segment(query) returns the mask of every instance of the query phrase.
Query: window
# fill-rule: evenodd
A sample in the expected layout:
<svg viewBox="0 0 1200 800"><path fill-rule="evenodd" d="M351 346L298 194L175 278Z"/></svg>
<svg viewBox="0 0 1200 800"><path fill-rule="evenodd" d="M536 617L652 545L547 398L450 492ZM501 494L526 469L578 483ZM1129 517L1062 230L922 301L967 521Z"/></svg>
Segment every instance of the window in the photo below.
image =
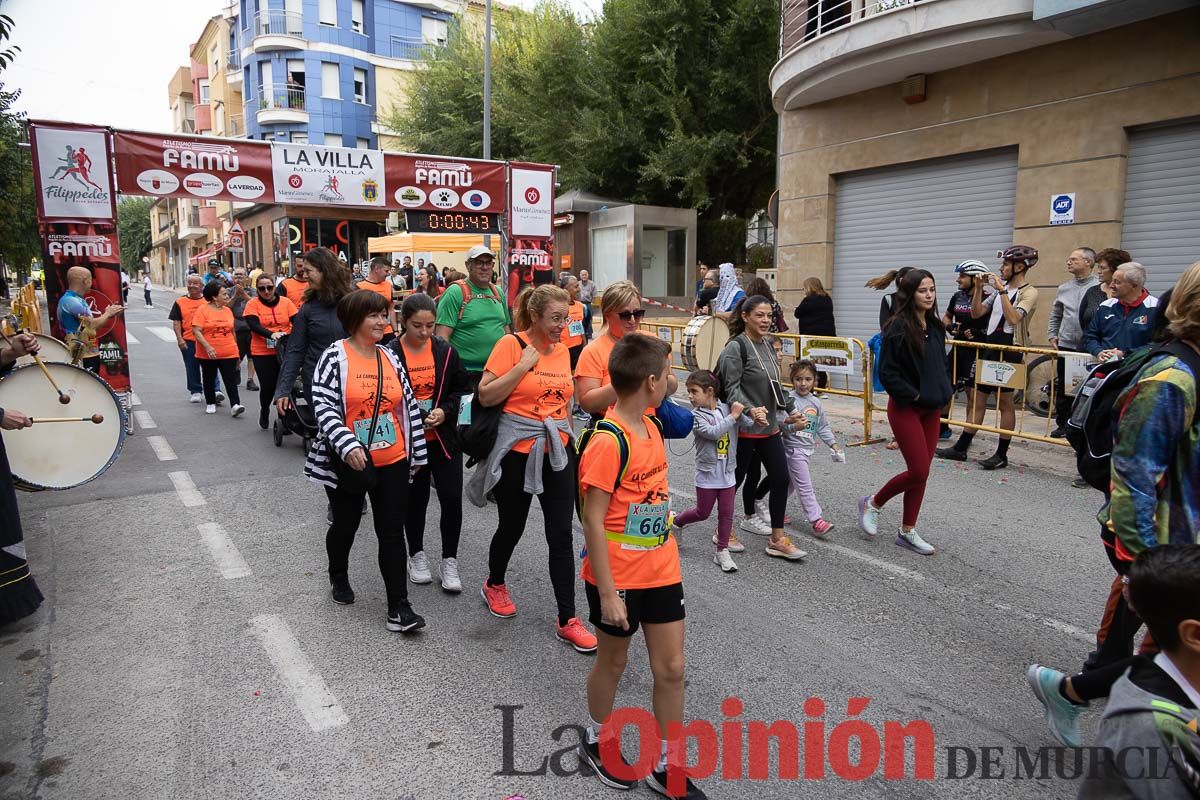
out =
<svg viewBox="0 0 1200 800"><path fill-rule="evenodd" d="M210 82L206 79L199 80L200 100L200 104L208 104L210 101Z"/></svg>
<svg viewBox="0 0 1200 800"><path fill-rule="evenodd" d="M320 132L316 133L310 132L308 135L308 143L312 145L324 145L326 142L325 134ZM293 134L293 141L295 141L295 137Z"/></svg>
<svg viewBox="0 0 1200 800"><path fill-rule="evenodd" d="M366 104L367 100L367 74L365 70L356 68L354 71L354 98L355 102Z"/></svg>
<svg viewBox="0 0 1200 800"><path fill-rule="evenodd" d="M213 74L220 70L220 63L217 45L214 43L211 47L209 53L209 58L211 66L209 71Z"/></svg>
<svg viewBox="0 0 1200 800"><path fill-rule="evenodd" d="M351 26L353 31L360 33L364 32L364 5L363 0L352 0L351 5Z"/></svg>
<svg viewBox="0 0 1200 800"><path fill-rule="evenodd" d="M319 0L319 23L322 25L337 27L337 5L336 0Z"/></svg>
<svg viewBox="0 0 1200 800"><path fill-rule="evenodd" d="M370 142L368 138L360 137L356 139L356 147L360 149L370 149Z"/></svg>
<svg viewBox="0 0 1200 800"><path fill-rule="evenodd" d="M334 63L322 62L321 67L321 95L323 98L336 99L340 99L340 90L339 86L340 78L338 65Z"/></svg>
<svg viewBox="0 0 1200 800"><path fill-rule="evenodd" d="M440 45L445 45L447 41L447 34L448 30L447 21L430 17L422 17L421 24L422 40L426 43L434 43Z"/></svg>
<svg viewBox="0 0 1200 800"><path fill-rule="evenodd" d="M303 59L287 59L286 64L288 78L289 88L305 88L306 83L305 76L305 65Z"/></svg>
<svg viewBox="0 0 1200 800"><path fill-rule="evenodd" d="M296 144L308 144L309 142L308 134L301 132L293 132L291 135L291 143Z"/></svg>

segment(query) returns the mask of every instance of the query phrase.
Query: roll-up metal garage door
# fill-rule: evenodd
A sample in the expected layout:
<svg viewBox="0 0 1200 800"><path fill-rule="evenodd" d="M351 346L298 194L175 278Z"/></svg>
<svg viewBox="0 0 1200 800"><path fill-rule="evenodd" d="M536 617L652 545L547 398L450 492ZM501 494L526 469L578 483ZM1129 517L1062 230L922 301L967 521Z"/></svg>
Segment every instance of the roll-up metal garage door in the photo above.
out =
<svg viewBox="0 0 1200 800"><path fill-rule="evenodd" d="M833 293L838 333L866 340L878 330L878 310L883 293L863 287L866 280L901 266L912 265L928 269L937 278L938 306L941 312L956 289L953 267L966 258L977 258L996 265L996 251L1012 245L1017 163L1015 148L919 162L838 176L836 187Z"/></svg>
<svg viewBox="0 0 1200 800"><path fill-rule="evenodd" d="M1147 288L1156 296L1171 287L1185 269L1200 258L1200 123L1188 123L1130 132L1123 230L1121 246L1146 267L1148 275Z"/></svg>

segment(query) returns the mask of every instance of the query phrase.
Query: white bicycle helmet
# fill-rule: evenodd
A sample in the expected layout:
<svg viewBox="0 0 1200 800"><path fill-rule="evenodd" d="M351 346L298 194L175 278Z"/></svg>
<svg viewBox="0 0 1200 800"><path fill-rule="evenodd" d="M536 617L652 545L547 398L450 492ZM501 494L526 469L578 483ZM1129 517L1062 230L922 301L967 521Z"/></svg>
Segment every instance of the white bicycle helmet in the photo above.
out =
<svg viewBox="0 0 1200 800"><path fill-rule="evenodd" d="M955 272L971 276L983 275L989 273L990 269L981 261L976 259L969 259L961 262L955 267Z"/></svg>

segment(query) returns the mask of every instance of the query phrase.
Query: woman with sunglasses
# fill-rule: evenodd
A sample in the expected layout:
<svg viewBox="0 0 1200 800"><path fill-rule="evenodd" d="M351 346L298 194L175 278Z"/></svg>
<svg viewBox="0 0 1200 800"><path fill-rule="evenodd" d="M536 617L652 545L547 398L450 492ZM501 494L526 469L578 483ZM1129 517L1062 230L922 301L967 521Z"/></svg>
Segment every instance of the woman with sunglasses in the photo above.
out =
<svg viewBox="0 0 1200 800"><path fill-rule="evenodd" d="M260 382L260 406L259 425L264 430L269 427L270 409L277 385L279 373L279 360L276 348L280 339L292 331L292 318L299 312L296 306L289 298L277 295L272 277L261 273L256 279L256 295L245 306L243 317L251 332L250 357Z"/></svg>
<svg viewBox="0 0 1200 800"><path fill-rule="evenodd" d="M614 283L605 290L601 300L603 327L599 335L583 348L574 372L575 394L582 409L597 418L602 417L615 404L617 397L609 378L609 358L616 343L625 335L637 332L645 314L640 293L633 283L627 280ZM669 394L675 391L675 376L669 376Z"/></svg>
<svg viewBox="0 0 1200 800"><path fill-rule="evenodd" d="M767 555L788 560L798 560L808 555L790 542L783 530L790 476L777 413L781 409L794 412L794 399L782 389L776 353L766 341L773 319L770 301L765 297L757 295L743 299L735 308L730 326L731 337L719 357L716 372L729 403L741 403L755 423L753 427L738 432L736 482L742 486L745 517L740 527L744 531L770 536L766 549ZM757 462L765 467L770 482L769 503L770 525L756 517L755 496L758 483ZM786 420L790 423L803 418L800 414L790 413Z"/></svg>

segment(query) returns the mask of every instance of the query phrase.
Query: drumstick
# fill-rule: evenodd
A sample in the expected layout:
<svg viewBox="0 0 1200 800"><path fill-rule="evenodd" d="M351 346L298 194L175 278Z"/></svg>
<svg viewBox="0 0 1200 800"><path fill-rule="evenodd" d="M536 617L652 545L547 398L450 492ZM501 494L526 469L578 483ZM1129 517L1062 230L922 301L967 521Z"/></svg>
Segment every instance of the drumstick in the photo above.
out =
<svg viewBox="0 0 1200 800"><path fill-rule="evenodd" d="M71 403L71 398L65 391L60 388L51 375L44 362L35 354L30 354L33 359L58 394L58 398L60 403L65 405ZM11 339L0 329L0 334L9 345L13 346Z"/></svg>
<svg viewBox="0 0 1200 800"><path fill-rule="evenodd" d="M31 423L73 422L91 422L95 424L101 424L104 420L103 414L95 414L89 417L42 418L30 418Z"/></svg>

